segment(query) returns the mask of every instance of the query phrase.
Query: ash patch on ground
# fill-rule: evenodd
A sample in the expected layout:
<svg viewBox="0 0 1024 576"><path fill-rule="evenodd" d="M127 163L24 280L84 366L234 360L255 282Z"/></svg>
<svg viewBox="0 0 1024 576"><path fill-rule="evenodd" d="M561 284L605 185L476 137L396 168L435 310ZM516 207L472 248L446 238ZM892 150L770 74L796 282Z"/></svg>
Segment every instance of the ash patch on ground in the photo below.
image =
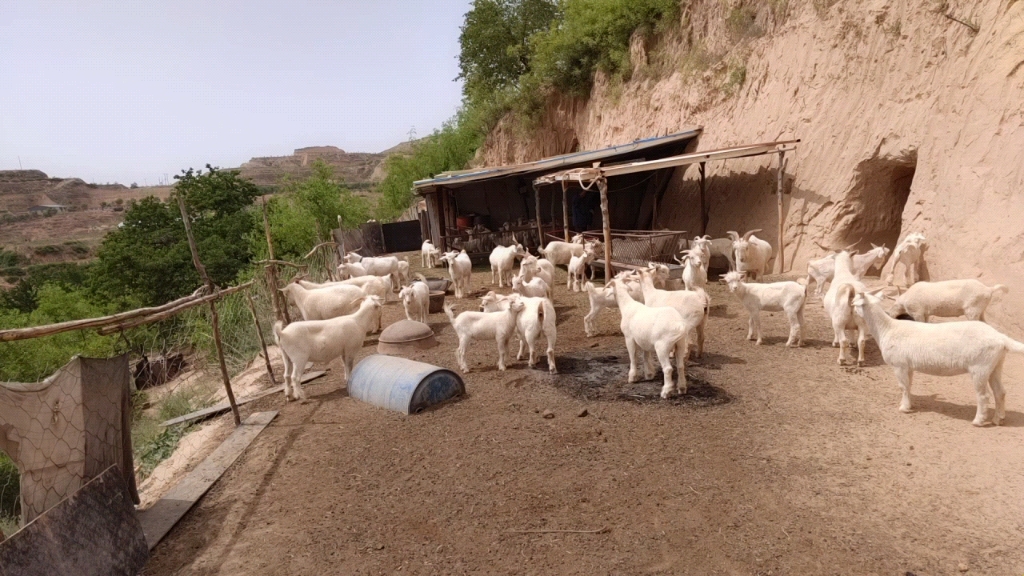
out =
<svg viewBox="0 0 1024 576"><path fill-rule="evenodd" d="M592 401L628 401L642 403L660 403L677 406L703 407L720 405L730 402L732 398L722 389L693 374L693 369L687 369L687 392L681 395L676 394L667 399L659 398L663 382L662 371L658 369L653 379L627 383L629 364L628 356L598 355L594 356L560 356L558 360L559 377L552 379L552 385L575 397Z"/></svg>

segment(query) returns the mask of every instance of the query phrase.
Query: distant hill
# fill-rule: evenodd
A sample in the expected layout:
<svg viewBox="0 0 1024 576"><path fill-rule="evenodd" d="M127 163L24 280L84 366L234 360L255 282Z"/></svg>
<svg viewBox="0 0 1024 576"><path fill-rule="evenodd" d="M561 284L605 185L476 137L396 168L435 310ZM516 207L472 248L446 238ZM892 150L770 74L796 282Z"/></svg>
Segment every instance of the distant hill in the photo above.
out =
<svg viewBox="0 0 1024 576"><path fill-rule="evenodd" d="M297 149L290 156L256 157L238 167L242 176L251 180L261 186L277 186L284 176L303 178L311 174L313 161L322 160L333 168L335 175L343 179L348 187L356 189L365 189L370 188L384 177L383 163L391 153L406 154L411 153L414 142L405 142L378 153L350 153L334 146L316 146Z"/></svg>

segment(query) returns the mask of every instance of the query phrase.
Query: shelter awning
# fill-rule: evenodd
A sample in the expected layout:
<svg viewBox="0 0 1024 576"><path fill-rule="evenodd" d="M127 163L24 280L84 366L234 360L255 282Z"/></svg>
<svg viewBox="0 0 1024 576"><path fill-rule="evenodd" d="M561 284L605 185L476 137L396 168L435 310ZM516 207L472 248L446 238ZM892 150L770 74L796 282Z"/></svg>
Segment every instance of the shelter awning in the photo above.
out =
<svg viewBox="0 0 1024 576"><path fill-rule="evenodd" d="M494 179L512 177L535 177L551 171L591 165L595 162L606 162L636 158L638 152L659 148L676 146L677 151L702 133L704 127L694 127L669 135L636 140L632 142L596 150L578 152L551 157L526 163L488 168L443 173L433 178L414 182L413 187L416 192L422 194L430 192L438 187L458 188L468 184Z"/></svg>
<svg viewBox="0 0 1024 576"><path fill-rule="evenodd" d="M580 167L547 174L535 179L533 184L537 186L566 181L583 183L595 181L602 176L606 178L610 177L719 160L733 159L792 151L801 140L793 140L745 145L680 155L653 160L636 162L606 167Z"/></svg>

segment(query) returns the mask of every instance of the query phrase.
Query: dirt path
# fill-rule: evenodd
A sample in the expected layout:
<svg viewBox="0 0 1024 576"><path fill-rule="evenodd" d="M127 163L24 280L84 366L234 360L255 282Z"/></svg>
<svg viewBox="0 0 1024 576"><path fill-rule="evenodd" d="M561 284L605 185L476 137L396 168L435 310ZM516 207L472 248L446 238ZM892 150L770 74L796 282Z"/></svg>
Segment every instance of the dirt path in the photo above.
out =
<svg viewBox="0 0 1024 576"><path fill-rule="evenodd" d="M1004 427L973 428L973 393L967 378L920 378L915 384L916 414L899 414L896 382L871 342L865 369L836 367L831 333L817 298L808 304L807 346L796 351L782 347L787 333L784 316L765 317L766 346L745 342L746 318L739 305L719 287L712 287L713 315L708 330L707 357L690 367L691 393L681 402L650 401L658 381L617 399L627 371L616 311L603 312L600 338L583 338L582 317L588 310L585 296L558 290L560 377L518 362L503 374L495 370L493 345L474 344L466 400L423 414L407 417L358 402L346 396L336 370L310 387L311 401L287 404L276 395L249 409L281 409L279 417L155 551L145 574L692 574L948 574L1020 574L1024 567L1024 455L1020 448L1024 435L1024 362L1015 357L1007 363L1008 413ZM441 345L417 358L454 369L455 336L441 314L430 317ZM516 532L534 530L605 530L597 534ZM402 316L400 304L386 307L386 324ZM476 272L473 287L485 286L490 273Z"/></svg>

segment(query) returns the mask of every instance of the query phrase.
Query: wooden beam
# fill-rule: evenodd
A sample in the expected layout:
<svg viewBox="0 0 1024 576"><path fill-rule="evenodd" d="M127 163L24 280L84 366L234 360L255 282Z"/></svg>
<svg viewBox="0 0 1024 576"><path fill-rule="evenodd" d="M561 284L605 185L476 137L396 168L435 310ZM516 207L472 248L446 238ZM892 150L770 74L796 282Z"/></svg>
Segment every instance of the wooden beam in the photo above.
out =
<svg viewBox="0 0 1024 576"><path fill-rule="evenodd" d="M534 185L533 189L535 193L535 207L536 221L538 232L538 245L543 248L546 244L544 240L540 207L540 190L539 186Z"/></svg>
<svg viewBox="0 0 1024 576"><path fill-rule="evenodd" d="M568 206L567 195L568 182L563 180L561 184L562 194L563 224L564 234L564 242L570 242L570 230Z"/></svg>
<svg viewBox="0 0 1024 576"><path fill-rule="evenodd" d="M699 162L699 169L700 203L700 235L703 236L707 234L708 212L706 201L706 162Z"/></svg>
<svg viewBox="0 0 1024 576"><path fill-rule="evenodd" d="M217 301L226 296L247 288L253 285L253 280L243 284L219 291L214 294L209 294L198 299L181 304L174 308L165 310L145 317L126 320L113 325L104 326L97 331L99 335L108 335L139 326L167 319L176 315L188 309L204 304Z"/></svg>
<svg viewBox="0 0 1024 576"><path fill-rule="evenodd" d="M106 326L112 324L135 318L159 313L176 308L185 304L197 305L203 302L200 293L200 289L190 295L156 307L142 308L108 316L70 321L47 325L16 329L0 330L0 342L28 339L51 335L75 330Z"/></svg>
<svg viewBox="0 0 1024 576"><path fill-rule="evenodd" d="M227 470L271 421L277 415L276 411L253 413L209 456L151 507L138 513L148 547L151 551L157 544Z"/></svg>
<svg viewBox="0 0 1024 576"><path fill-rule="evenodd" d="M230 409L230 405L225 401L212 406L159 423L161 427L165 427L204 419L224 412ZM273 387L239 400L237 405L241 406L246 404L273 394L278 393L283 391L283 385L277 385ZM318 371L308 371L304 373L301 379L301 383L305 383L324 376L327 371L320 370Z"/></svg>
<svg viewBox="0 0 1024 576"><path fill-rule="evenodd" d="M240 425L241 421L231 385L230 378L227 370L219 324L219 317L215 301L211 299L209 303L211 314L211 321L221 374L236 426ZM182 195L179 191L177 197L194 265L202 278L212 293L216 294L218 289L209 277L199 257L197 246L191 230L189 215Z"/></svg>
<svg viewBox="0 0 1024 576"><path fill-rule="evenodd" d="M262 330L256 310L252 295L246 292L246 300L254 322L255 327L261 346L267 369L268 375L272 385L276 385L276 381L274 377L273 369L270 361L265 339Z"/></svg>
<svg viewBox="0 0 1024 576"><path fill-rule="evenodd" d="M788 160L785 156L785 151L778 152L778 171L775 183L775 195L778 199L778 274L785 273L785 245L782 227L785 222L785 218L782 212L782 186L785 175L785 166Z"/></svg>
<svg viewBox="0 0 1024 576"><path fill-rule="evenodd" d="M612 263L612 249L610 220L608 204L608 190L607 181L603 176L596 180L600 193L600 203L602 215L602 223L603 227L605 266L604 271L606 287L614 276L614 271Z"/></svg>

